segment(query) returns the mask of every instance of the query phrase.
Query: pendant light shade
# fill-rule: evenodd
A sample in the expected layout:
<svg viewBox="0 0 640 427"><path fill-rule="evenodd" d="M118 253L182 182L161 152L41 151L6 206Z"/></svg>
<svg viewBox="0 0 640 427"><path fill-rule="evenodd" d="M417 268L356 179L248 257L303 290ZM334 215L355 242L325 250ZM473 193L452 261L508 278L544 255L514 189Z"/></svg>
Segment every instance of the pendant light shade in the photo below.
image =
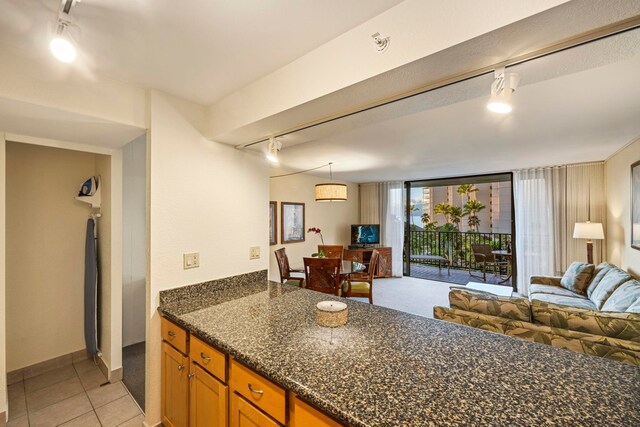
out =
<svg viewBox="0 0 640 427"><path fill-rule="evenodd" d="M315 189L315 200L319 202L347 201L347 185L331 182L330 182L326 183L316 184ZM330 181L332 181L332 161L328 164L330 171Z"/></svg>
<svg viewBox="0 0 640 427"><path fill-rule="evenodd" d="M331 183L322 183L315 186L315 200L324 202L325 201L331 202L334 201L347 201L347 187L345 184Z"/></svg>

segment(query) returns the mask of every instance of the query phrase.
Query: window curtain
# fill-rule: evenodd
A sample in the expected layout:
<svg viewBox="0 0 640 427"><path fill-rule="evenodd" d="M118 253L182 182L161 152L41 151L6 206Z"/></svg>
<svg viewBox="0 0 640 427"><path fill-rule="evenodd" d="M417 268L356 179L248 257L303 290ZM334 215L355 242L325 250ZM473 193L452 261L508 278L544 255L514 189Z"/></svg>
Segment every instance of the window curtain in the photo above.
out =
<svg viewBox="0 0 640 427"><path fill-rule="evenodd" d="M402 261L404 241L404 224L403 219L404 209L403 205L404 185L401 181L395 182L371 183L360 185L360 223L381 224L381 245L392 248L392 276L397 277L403 276L403 265Z"/></svg>
<svg viewBox="0 0 640 427"><path fill-rule="evenodd" d="M584 222L590 217L591 221L605 223L604 162L592 163L514 171L513 177L516 230L517 286L518 292L528 296L529 281L531 275L561 275L573 261L586 261L586 241L573 239L574 222ZM594 242L594 260L596 264L602 261L603 247L602 242Z"/></svg>

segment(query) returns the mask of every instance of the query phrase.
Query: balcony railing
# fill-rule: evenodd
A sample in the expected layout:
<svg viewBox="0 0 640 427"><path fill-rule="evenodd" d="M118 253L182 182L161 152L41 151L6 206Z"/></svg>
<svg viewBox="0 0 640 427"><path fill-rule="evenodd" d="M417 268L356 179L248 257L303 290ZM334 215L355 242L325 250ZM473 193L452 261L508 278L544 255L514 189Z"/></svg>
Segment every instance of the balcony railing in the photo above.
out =
<svg viewBox="0 0 640 427"><path fill-rule="evenodd" d="M450 231L428 231L410 231L409 235L410 239L409 246L411 255L436 255L445 257L451 261L451 267L461 269L469 269L477 271L481 271L481 266L476 264L471 249L471 244L487 244L491 246L493 250L511 250L511 234L501 233L466 232ZM426 260L413 260L410 262L419 264L438 266L440 261L434 260Z"/></svg>

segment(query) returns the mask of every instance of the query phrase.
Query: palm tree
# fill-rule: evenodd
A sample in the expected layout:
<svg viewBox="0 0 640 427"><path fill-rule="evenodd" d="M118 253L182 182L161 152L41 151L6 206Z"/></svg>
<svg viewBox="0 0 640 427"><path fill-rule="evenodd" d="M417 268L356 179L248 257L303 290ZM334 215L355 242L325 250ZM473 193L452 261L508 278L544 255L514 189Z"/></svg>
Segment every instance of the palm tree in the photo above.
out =
<svg viewBox="0 0 640 427"><path fill-rule="evenodd" d="M450 218L452 206L445 202L441 202L437 204L433 207L435 215L440 214L444 216L447 223L451 223Z"/></svg>
<svg viewBox="0 0 640 427"><path fill-rule="evenodd" d="M431 221L431 219L429 213L425 212L422 215L421 220L422 218L423 228L426 230L435 230L437 226L437 221Z"/></svg>
<svg viewBox="0 0 640 427"><path fill-rule="evenodd" d="M467 201L470 200L470 194L474 192L478 192L480 190L476 188L474 184L462 184L457 187L457 193L460 195L461 199L461 205L463 202L463 196L466 195L467 197Z"/></svg>
<svg viewBox="0 0 640 427"><path fill-rule="evenodd" d="M455 227L459 229L459 226L463 216L465 215L462 208L457 206L451 206L450 209L450 218L451 222Z"/></svg>
<svg viewBox="0 0 640 427"><path fill-rule="evenodd" d="M481 211L487 207L478 200L468 200L464 207L464 215L468 216L468 224L470 229L474 231L478 231L478 228L480 224L480 220L477 215Z"/></svg>

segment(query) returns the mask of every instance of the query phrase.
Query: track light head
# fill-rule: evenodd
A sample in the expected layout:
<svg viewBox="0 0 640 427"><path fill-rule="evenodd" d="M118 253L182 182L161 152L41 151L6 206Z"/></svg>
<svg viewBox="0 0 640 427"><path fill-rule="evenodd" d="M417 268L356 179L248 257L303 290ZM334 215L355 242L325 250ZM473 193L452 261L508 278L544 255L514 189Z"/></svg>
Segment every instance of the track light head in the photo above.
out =
<svg viewBox="0 0 640 427"><path fill-rule="evenodd" d="M506 114L512 111L511 95L516 89L519 82L519 75L515 73L506 73L504 68L495 69L495 79L491 86L491 97L486 107L491 111L500 114Z"/></svg>
<svg viewBox="0 0 640 427"><path fill-rule="evenodd" d="M272 136L269 140L268 148L266 153L266 157L270 162L275 164L279 163L279 152L282 146L282 144L274 138Z"/></svg>

